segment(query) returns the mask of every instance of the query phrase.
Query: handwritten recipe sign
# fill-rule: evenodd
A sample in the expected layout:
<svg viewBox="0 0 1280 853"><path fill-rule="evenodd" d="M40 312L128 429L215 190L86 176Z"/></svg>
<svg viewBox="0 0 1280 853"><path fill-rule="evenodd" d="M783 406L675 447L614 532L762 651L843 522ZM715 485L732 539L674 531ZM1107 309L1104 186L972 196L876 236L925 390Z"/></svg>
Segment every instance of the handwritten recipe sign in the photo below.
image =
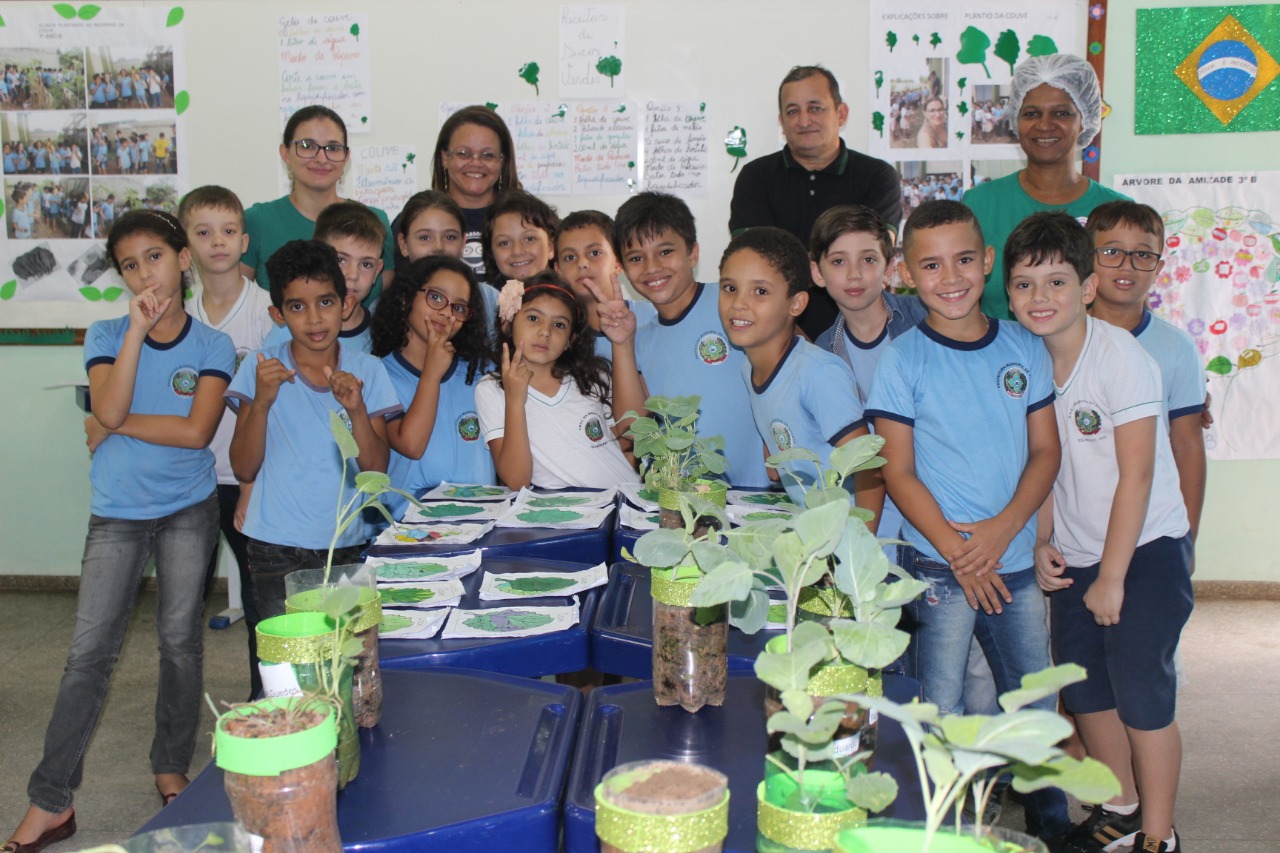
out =
<svg viewBox="0 0 1280 853"><path fill-rule="evenodd" d="M349 134L371 132L371 77L367 14L342 13L281 16L279 20L278 43L279 48L281 125L299 108L312 104L324 104L342 116Z"/></svg>
<svg viewBox="0 0 1280 853"><path fill-rule="evenodd" d="M604 5L574 6L561 6L559 89L560 98L620 98L625 94L624 7L620 5Z"/></svg>
<svg viewBox="0 0 1280 853"><path fill-rule="evenodd" d="M668 192L684 196L706 197L708 187L708 141L707 137L705 103L692 101L648 101L645 110L643 170L645 189Z"/></svg>

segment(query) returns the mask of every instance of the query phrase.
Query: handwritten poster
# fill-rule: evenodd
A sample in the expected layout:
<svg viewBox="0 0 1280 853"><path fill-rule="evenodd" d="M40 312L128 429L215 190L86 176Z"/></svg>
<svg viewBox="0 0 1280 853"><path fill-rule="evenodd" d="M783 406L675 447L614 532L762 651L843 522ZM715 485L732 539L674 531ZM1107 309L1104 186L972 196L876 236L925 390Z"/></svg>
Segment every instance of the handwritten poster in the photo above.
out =
<svg viewBox="0 0 1280 853"><path fill-rule="evenodd" d="M280 17L278 35L280 79L280 106L282 126L297 109L312 104L325 104L343 117L349 135L371 131L371 81L368 26L368 15L352 13L295 15Z"/></svg>
<svg viewBox="0 0 1280 853"><path fill-rule="evenodd" d="M625 94L624 7L620 5L566 5L561 7L560 34L560 81L559 93L561 98L620 98Z"/></svg>
<svg viewBox="0 0 1280 853"><path fill-rule="evenodd" d="M708 189L708 146L705 102L689 101L650 101L646 104L644 120L643 177L645 189L672 193L683 196L706 197Z"/></svg>
<svg viewBox="0 0 1280 853"><path fill-rule="evenodd" d="M637 179L638 136L636 111L617 101L578 102L573 113L574 123L574 192L585 194L628 193L635 186Z"/></svg>
<svg viewBox="0 0 1280 853"><path fill-rule="evenodd" d="M410 145L370 145L352 147L347 179L350 190L350 197L364 204L379 208L393 217L401 210L408 198L418 191L418 173L415 147Z"/></svg>
<svg viewBox="0 0 1280 853"><path fill-rule="evenodd" d="M525 189L536 195L568 195L572 192L574 127L570 104L530 101L508 103L501 105L501 114L512 134L517 155L518 174Z"/></svg>

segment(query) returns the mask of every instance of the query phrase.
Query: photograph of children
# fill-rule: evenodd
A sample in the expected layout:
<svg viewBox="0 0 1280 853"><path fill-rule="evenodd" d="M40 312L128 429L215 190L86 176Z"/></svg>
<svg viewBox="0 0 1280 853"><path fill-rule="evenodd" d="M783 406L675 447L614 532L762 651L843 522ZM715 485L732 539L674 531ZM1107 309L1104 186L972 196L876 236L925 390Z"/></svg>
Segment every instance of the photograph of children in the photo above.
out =
<svg viewBox="0 0 1280 853"><path fill-rule="evenodd" d="M970 115L971 121L970 142L977 144L1018 144L1011 126L1013 118L1010 114L1009 87L1002 85L975 85L970 103L971 110Z"/></svg>
<svg viewBox="0 0 1280 853"><path fill-rule="evenodd" d="M171 46L157 46L148 51L139 46L93 47L88 49L88 100L91 109L150 109L171 108L173 104L173 58Z"/></svg>
<svg viewBox="0 0 1280 853"><path fill-rule="evenodd" d="M929 200L961 200L963 193L963 165L959 160L930 162L912 161L895 163L901 177L903 221L922 203Z"/></svg>
<svg viewBox="0 0 1280 853"><path fill-rule="evenodd" d="M0 78L0 110L68 110L85 108L85 58L81 48L60 51L55 49L8 47L0 49L0 64L3 68L3 74Z"/></svg>
<svg viewBox="0 0 1280 853"><path fill-rule="evenodd" d="M969 183L971 187L1012 174L1022 169L1025 164L1022 160L975 160L970 162L970 178Z"/></svg>
<svg viewBox="0 0 1280 853"><path fill-rule="evenodd" d="M39 178L39 180L6 178L4 184L7 235L12 239L80 239L93 237L90 209L89 178Z"/></svg>
<svg viewBox="0 0 1280 853"><path fill-rule="evenodd" d="M155 113L134 111L129 113L95 113L91 115L92 123L89 145L95 175L133 175L160 174L175 171L176 154L171 143L175 130L172 113Z"/></svg>
<svg viewBox="0 0 1280 853"><path fill-rule="evenodd" d="M164 211L176 215L180 194L171 178L145 178L140 177L115 177L94 180L92 209L99 238L106 238L111 225L120 215L131 210L147 209Z"/></svg>
<svg viewBox="0 0 1280 853"><path fill-rule="evenodd" d="M892 148L945 148L949 145L946 64L942 58L925 59L920 66L919 76L897 77L890 80L890 143Z"/></svg>
<svg viewBox="0 0 1280 853"><path fill-rule="evenodd" d="M41 175L88 174L87 154L88 150L87 114L83 112L23 112L19 113L0 113L0 140L3 144L3 175Z"/></svg>

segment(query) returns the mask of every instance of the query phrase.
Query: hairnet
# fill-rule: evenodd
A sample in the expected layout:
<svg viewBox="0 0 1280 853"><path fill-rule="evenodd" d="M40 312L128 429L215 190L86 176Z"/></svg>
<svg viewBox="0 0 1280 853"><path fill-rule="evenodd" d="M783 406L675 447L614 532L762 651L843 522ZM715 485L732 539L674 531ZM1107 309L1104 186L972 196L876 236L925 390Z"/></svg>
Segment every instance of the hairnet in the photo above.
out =
<svg viewBox="0 0 1280 853"><path fill-rule="evenodd" d="M1014 118L1010 124L1016 134L1017 120L1026 94L1043 83L1065 91L1081 114L1082 131L1076 144L1086 146L1100 130L1102 107L1102 98L1096 74L1087 61L1074 55L1060 53L1028 58L1016 67L1012 79L1011 102Z"/></svg>

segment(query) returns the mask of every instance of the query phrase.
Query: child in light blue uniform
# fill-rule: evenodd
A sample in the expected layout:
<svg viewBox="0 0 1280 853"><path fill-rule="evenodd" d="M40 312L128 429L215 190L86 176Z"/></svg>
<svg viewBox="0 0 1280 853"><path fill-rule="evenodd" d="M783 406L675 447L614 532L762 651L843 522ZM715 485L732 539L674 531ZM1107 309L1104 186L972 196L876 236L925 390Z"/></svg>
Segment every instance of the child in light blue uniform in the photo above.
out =
<svg viewBox="0 0 1280 853"><path fill-rule="evenodd" d="M15 239L31 239L34 222L27 206L27 199L31 191L31 186L26 184L20 184L13 189L12 197L14 204L11 216L12 220L13 235Z"/></svg>
<svg viewBox="0 0 1280 853"><path fill-rule="evenodd" d="M342 330L338 335L344 348L368 354L372 351L372 314L366 311L363 322L355 328ZM283 325L274 325L263 344L264 349L274 347L292 340L292 336L287 326Z"/></svg>
<svg viewBox="0 0 1280 853"><path fill-rule="evenodd" d="M497 481L492 457L480 434L474 386L489 366L488 322L485 316L482 289L469 265L456 256L432 255L405 265L380 300L373 327L374 355L380 355L405 411L404 417L387 424L392 453L388 470L393 486L417 495L443 482L491 485ZM408 502L396 494L385 499L393 517L401 517Z"/></svg>

